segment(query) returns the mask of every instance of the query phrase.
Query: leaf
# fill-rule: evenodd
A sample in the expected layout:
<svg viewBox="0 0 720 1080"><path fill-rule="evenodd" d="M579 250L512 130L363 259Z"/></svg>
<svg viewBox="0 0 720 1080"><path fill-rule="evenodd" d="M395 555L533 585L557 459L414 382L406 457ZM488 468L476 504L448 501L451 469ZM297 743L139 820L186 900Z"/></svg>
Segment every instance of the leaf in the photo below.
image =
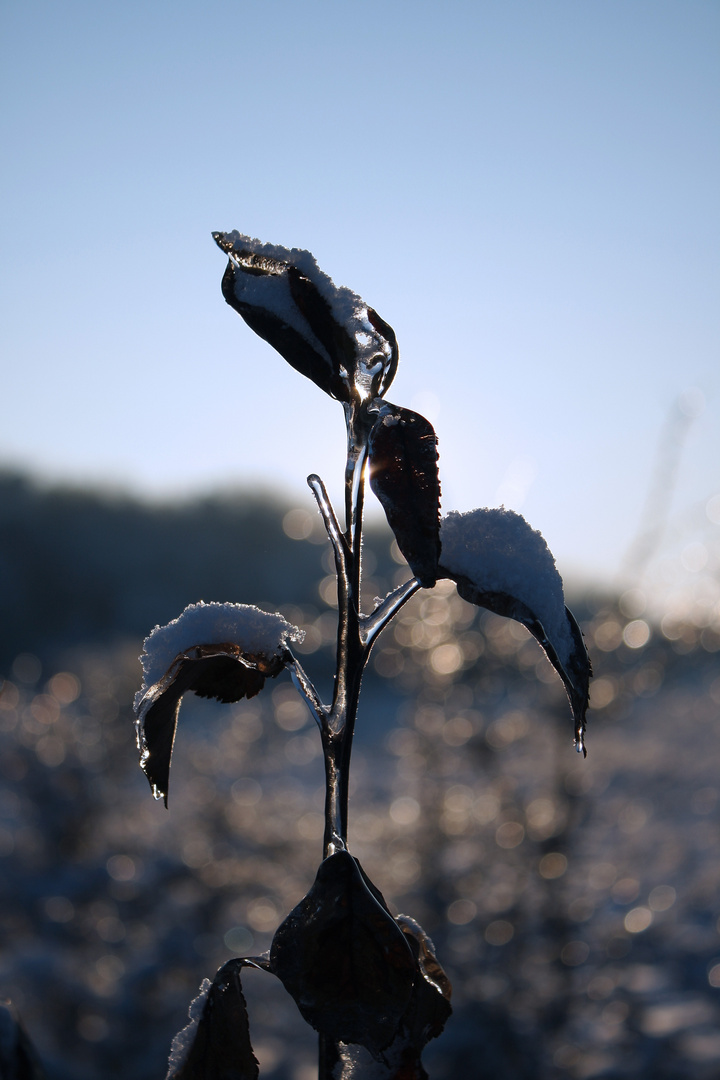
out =
<svg viewBox="0 0 720 1080"><path fill-rule="evenodd" d="M563 681L568 695L575 723L575 739L577 750L585 753L584 737L591 665L577 621L565 606L562 583L552 556L541 534L533 530L519 514L502 509L478 509L464 514L450 513L441 522L441 564L438 576L456 581L459 594L467 601L522 623L538 641Z"/></svg>
<svg viewBox="0 0 720 1080"><path fill-rule="evenodd" d="M156 797L162 796L167 807L170 763L175 736L181 698L186 691L193 691L201 697L212 698L228 703L255 696L264 687L265 677L258 667L245 660L231 643L223 645L199 645L178 656L164 677L147 691L136 710L138 718L136 724L140 762ZM284 665L280 664L277 670L268 674L278 674Z"/></svg>
<svg viewBox="0 0 720 1080"><path fill-rule="evenodd" d="M212 984L205 980L199 996L192 1002L189 1010L190 1024L174 1037L166 1080L257 1080L259 1073L258 1062L252 1050L246 1002L242 990L240 972L243 966L257 966L251 961L233 958L219 969Z"/></svg>
<svg viewBox="0 0 720 1080"><path fill-rule="evenodd" d="M400 550L422 585L430 589L436 582L440 552L440 486L438 472L437 439L432 425L422 416L409 410L386 403L379 403L379 416L371 431L369 439L369 466L370 486L381 503Z"/></svg>
<svg viewBox="0 0 720 1080"><path fill-rule="evenodd" d="M336 361L313 332L309 321L295 318L293 323L301 325L301 329L289 322L291 311L286 312L286 319L261 304L257 299L247 301L242 298L248 290L244 286L243 275L248 273L229 261L221 282L222 292L226 302L239 313L250 328L277 351L296 370L310 379L326 393L342 401L350 400L348 388L340 373L340 361ZM277 290L290 284L290 274L285 274L287 281L282 281ZM316 297L315 309L322 307L322 298ZM296 291L300 291L300 283L295 277ZM345 353L348 349L340 348L340 352Z"/></svg>
<svg viewBox="0 0 720 1080"><path fill-rule="evenodd" d="M435 956L432 942L419 925L407 916L398 915L395 921L405 935L415 962L415 970L412 993L393 1040L380 1054L371 1059L366 1048L357 1044L340 1043L335 1045L338 1065L333 1075L371 1077L375 1080L429 1080L420 1058L426 1043L441 1033L452 1010L450 1004L451 988L450 983Z"/></svg>
<svg viewBox="0 0 720 1080"><path fill-rule="evenodd" d="M404 934L391 916L381 895L366 879L357 861L344 851L324 859L310 892L294 909L276 932L270 952L270 968L282 981L308 1023L330 1040L361 1044L375 1056L392 1043L412 994L417 966Z"/></svg>
<svg viewBox="0 0 720 1080"><path fill-rule="evenodd" d="M230 256L222 281L222 291L227 303L237 311L254 331L280 353L288 363L330 395L341 401L368 400L383 394L391 383L397 367L398 351L394 331L359 296L345 288L338 288L319 268L310 252L265 244L236 232L214 232L213 237L220 248Z"/></svg>
<svg viewBox="0 0 720 1080"><path fill-rule="evenodd" d="M278 614L272 614L248 605L201 603L188 606L178 619L153 631L145 641L142 658L144 676L143 685L135 700L136 730L140 761L156 798L163 797L167 807L170 763L182 695L188 691L224 702L233 702L254 696L263 688L266 677L276 677L291 658L288 642L302 639L302 632Z"/></svg>

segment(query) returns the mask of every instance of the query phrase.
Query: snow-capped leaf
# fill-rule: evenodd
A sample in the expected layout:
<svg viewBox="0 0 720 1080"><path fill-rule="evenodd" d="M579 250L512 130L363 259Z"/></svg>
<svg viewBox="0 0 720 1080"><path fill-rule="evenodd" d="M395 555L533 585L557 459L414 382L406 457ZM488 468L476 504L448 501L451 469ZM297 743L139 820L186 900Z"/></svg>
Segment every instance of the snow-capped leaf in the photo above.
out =
<svg viewBox="0 0 720 1080"><path fill-rule="evenodd" d="M464 514L450 513L441 522L441 556L438 576L450 578L456 582L459 594L470 602L521 622L539 642L564 683L570 702L575 723L575 738L578 751L585 752L584 735L591 667L580 629L565 604L561 579L545 540L519 514L502 509L478 509Z"/></svg>
<svg viewBox="0 0 720 1080"><path fill-rule="evenodd" d="M249 963L242 959L232 959L219 969L212 984L206 979L200 989L200 994L191 1004L189 1010L190 1023L175 1036L172 1044L166 1080L257 1080L259 1073L258 1063L251 1046L247 1009L240 978L240 970Z"/></svg>
<svg viewBox="0 0 720 1080"><path fill-rule="evenodd" d="M397 343L393 330L351 290L337 286L319 268L310 252L266 244L234 231L212 233L216 243L230 257L222 282L223 296L254 331L271 345L297 370L330 395L342 401L365 400L384 394L393 379L398 361Z"/></svg>
<svg viewBox="0 0 720 1080"><path fill-rule="evenodd" d="M432 425L422 416L409 410L382 402L377 402L378 418L370 433L368 454L370 486L382 505L399 548L414 574L425 588L435 585L440 551L440 486L438 472L437 439Z"/></svg>
<svg viewBox="0 0 720 1080"><path fill-rule="evenodd" d="M369 883L356 860L346 852L337 852L323 861L310 892L294 909L276 932L270 952L270 968L282 981L308 1023L330 1040L361 1044L375 1056L392 1043L410 1000L418 967L403 932L389 912L380 893Z"/></svg>
<svg viewBox="0 0 720 1080"><path fill-rule="evenodd" d="M154 796L167 802L170 764L181 698L188 691L224 702L233 702L254 696L263 688L266 677L277 677L290 657L289 642L302 640L302 632L279 615L265 612L253 606L202 602L186 608L179 618L163 627L156 627L145 641L142 658L144 677L142 687L135 699L136 729L140 763L149 780Z"/></svg>

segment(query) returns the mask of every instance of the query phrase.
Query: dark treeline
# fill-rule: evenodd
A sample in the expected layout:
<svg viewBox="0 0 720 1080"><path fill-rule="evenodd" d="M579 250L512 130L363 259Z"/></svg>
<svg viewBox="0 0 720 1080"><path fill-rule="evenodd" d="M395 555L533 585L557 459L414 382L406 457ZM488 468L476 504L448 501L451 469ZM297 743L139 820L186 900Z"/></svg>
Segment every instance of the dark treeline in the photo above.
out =
<svg viewBox="0 0 720 1080"><path fill-rule="evenodd" d="M320 605L317 588L325 545L298 543L283 533L282 520L289 507L278 499L245 491L210 495L190 500L155 504L119 494L43 485L19 473L0 472L0 671L21 651L51 658L61 648L111 644L120 640L144 637L154 625L175 618L187 604L201 599L240 602L275 607L290 603Z"/></svg>

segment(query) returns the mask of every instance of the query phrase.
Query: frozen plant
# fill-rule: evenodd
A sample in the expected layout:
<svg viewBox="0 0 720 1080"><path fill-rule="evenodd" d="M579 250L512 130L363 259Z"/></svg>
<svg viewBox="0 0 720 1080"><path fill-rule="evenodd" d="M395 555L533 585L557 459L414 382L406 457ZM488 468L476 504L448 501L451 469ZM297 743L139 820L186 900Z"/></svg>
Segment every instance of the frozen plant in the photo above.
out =
<svg viewBox="0 0 720 1080"><path fill-rule="evenodd" d="M564 603L562 583L544 539L517 514L503 509L478 509L441 518L436 433L423 416L385 400L399 361L394 330L354 292L334 285L307 251L282 249L233 232L212 234L229 259L221 287L227 303L295 368L343 405L347 434L343 528L318 475L307 478L333 549L337 580L338 616L336 669L331 702L324 702L291 649L302 633L279 615L241 604L197 603L146 639L142 658L144 681L135 703L139 758L156 797L167 799L170 762L181 698L187 690L228 703L259 694L267 680L287 671L318 725L324 757L326 784L323 854L314 885L277 930L268 955L228 961L191 1005L191 1022L174 1040L167 1080L248 1080L258 1076L240 978L243 966L259 967L279 978L319 1037L319 1080L358 1078L420 1080L427 1075L420 1061L424 1045L441 1032L450 1013L450 985L422 928L408 916L392 916L381 894L348 849L348 791L351 750L363 672L376 638L413 594L443 578L453 579L464 600L523 623L539 642L565 685L573 714L576 749L583 752L590 667L581 632ZM409 578L366 614L361 613L361 549L366 475L411 571Z"/></svg>

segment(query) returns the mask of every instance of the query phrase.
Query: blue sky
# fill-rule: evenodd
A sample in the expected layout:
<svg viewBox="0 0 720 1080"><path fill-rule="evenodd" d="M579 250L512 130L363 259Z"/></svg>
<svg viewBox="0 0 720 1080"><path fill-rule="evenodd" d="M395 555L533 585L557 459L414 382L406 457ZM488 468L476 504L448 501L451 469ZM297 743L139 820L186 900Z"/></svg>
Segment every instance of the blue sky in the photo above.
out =
<svg viewBox="0 0 720 1080"><path fill-rule="evenodd" d="M209 232L236 228L274 243L311 249L327 274L362 295L397 331L402 362L389 398L429 415L439 435L444 510L505 503L543 531L563 573L607 580L616 574L637 531L677 396L689 391L693 417L677 450L676 486L663 508L677 551L700 535L717 551L719 529L702 516L707 500L720 491L719 206L720 5L696 0L477 0L455 3L298 0L90 3L5 0L0 13L1 186L2 380L1 464L26 466L53 478L119 484L155 497L259 481L291 492L298 505L310 505L304 477L317 470L337 493L343 460L342 411L251 333L219 294L224 261Z"/></svg>

